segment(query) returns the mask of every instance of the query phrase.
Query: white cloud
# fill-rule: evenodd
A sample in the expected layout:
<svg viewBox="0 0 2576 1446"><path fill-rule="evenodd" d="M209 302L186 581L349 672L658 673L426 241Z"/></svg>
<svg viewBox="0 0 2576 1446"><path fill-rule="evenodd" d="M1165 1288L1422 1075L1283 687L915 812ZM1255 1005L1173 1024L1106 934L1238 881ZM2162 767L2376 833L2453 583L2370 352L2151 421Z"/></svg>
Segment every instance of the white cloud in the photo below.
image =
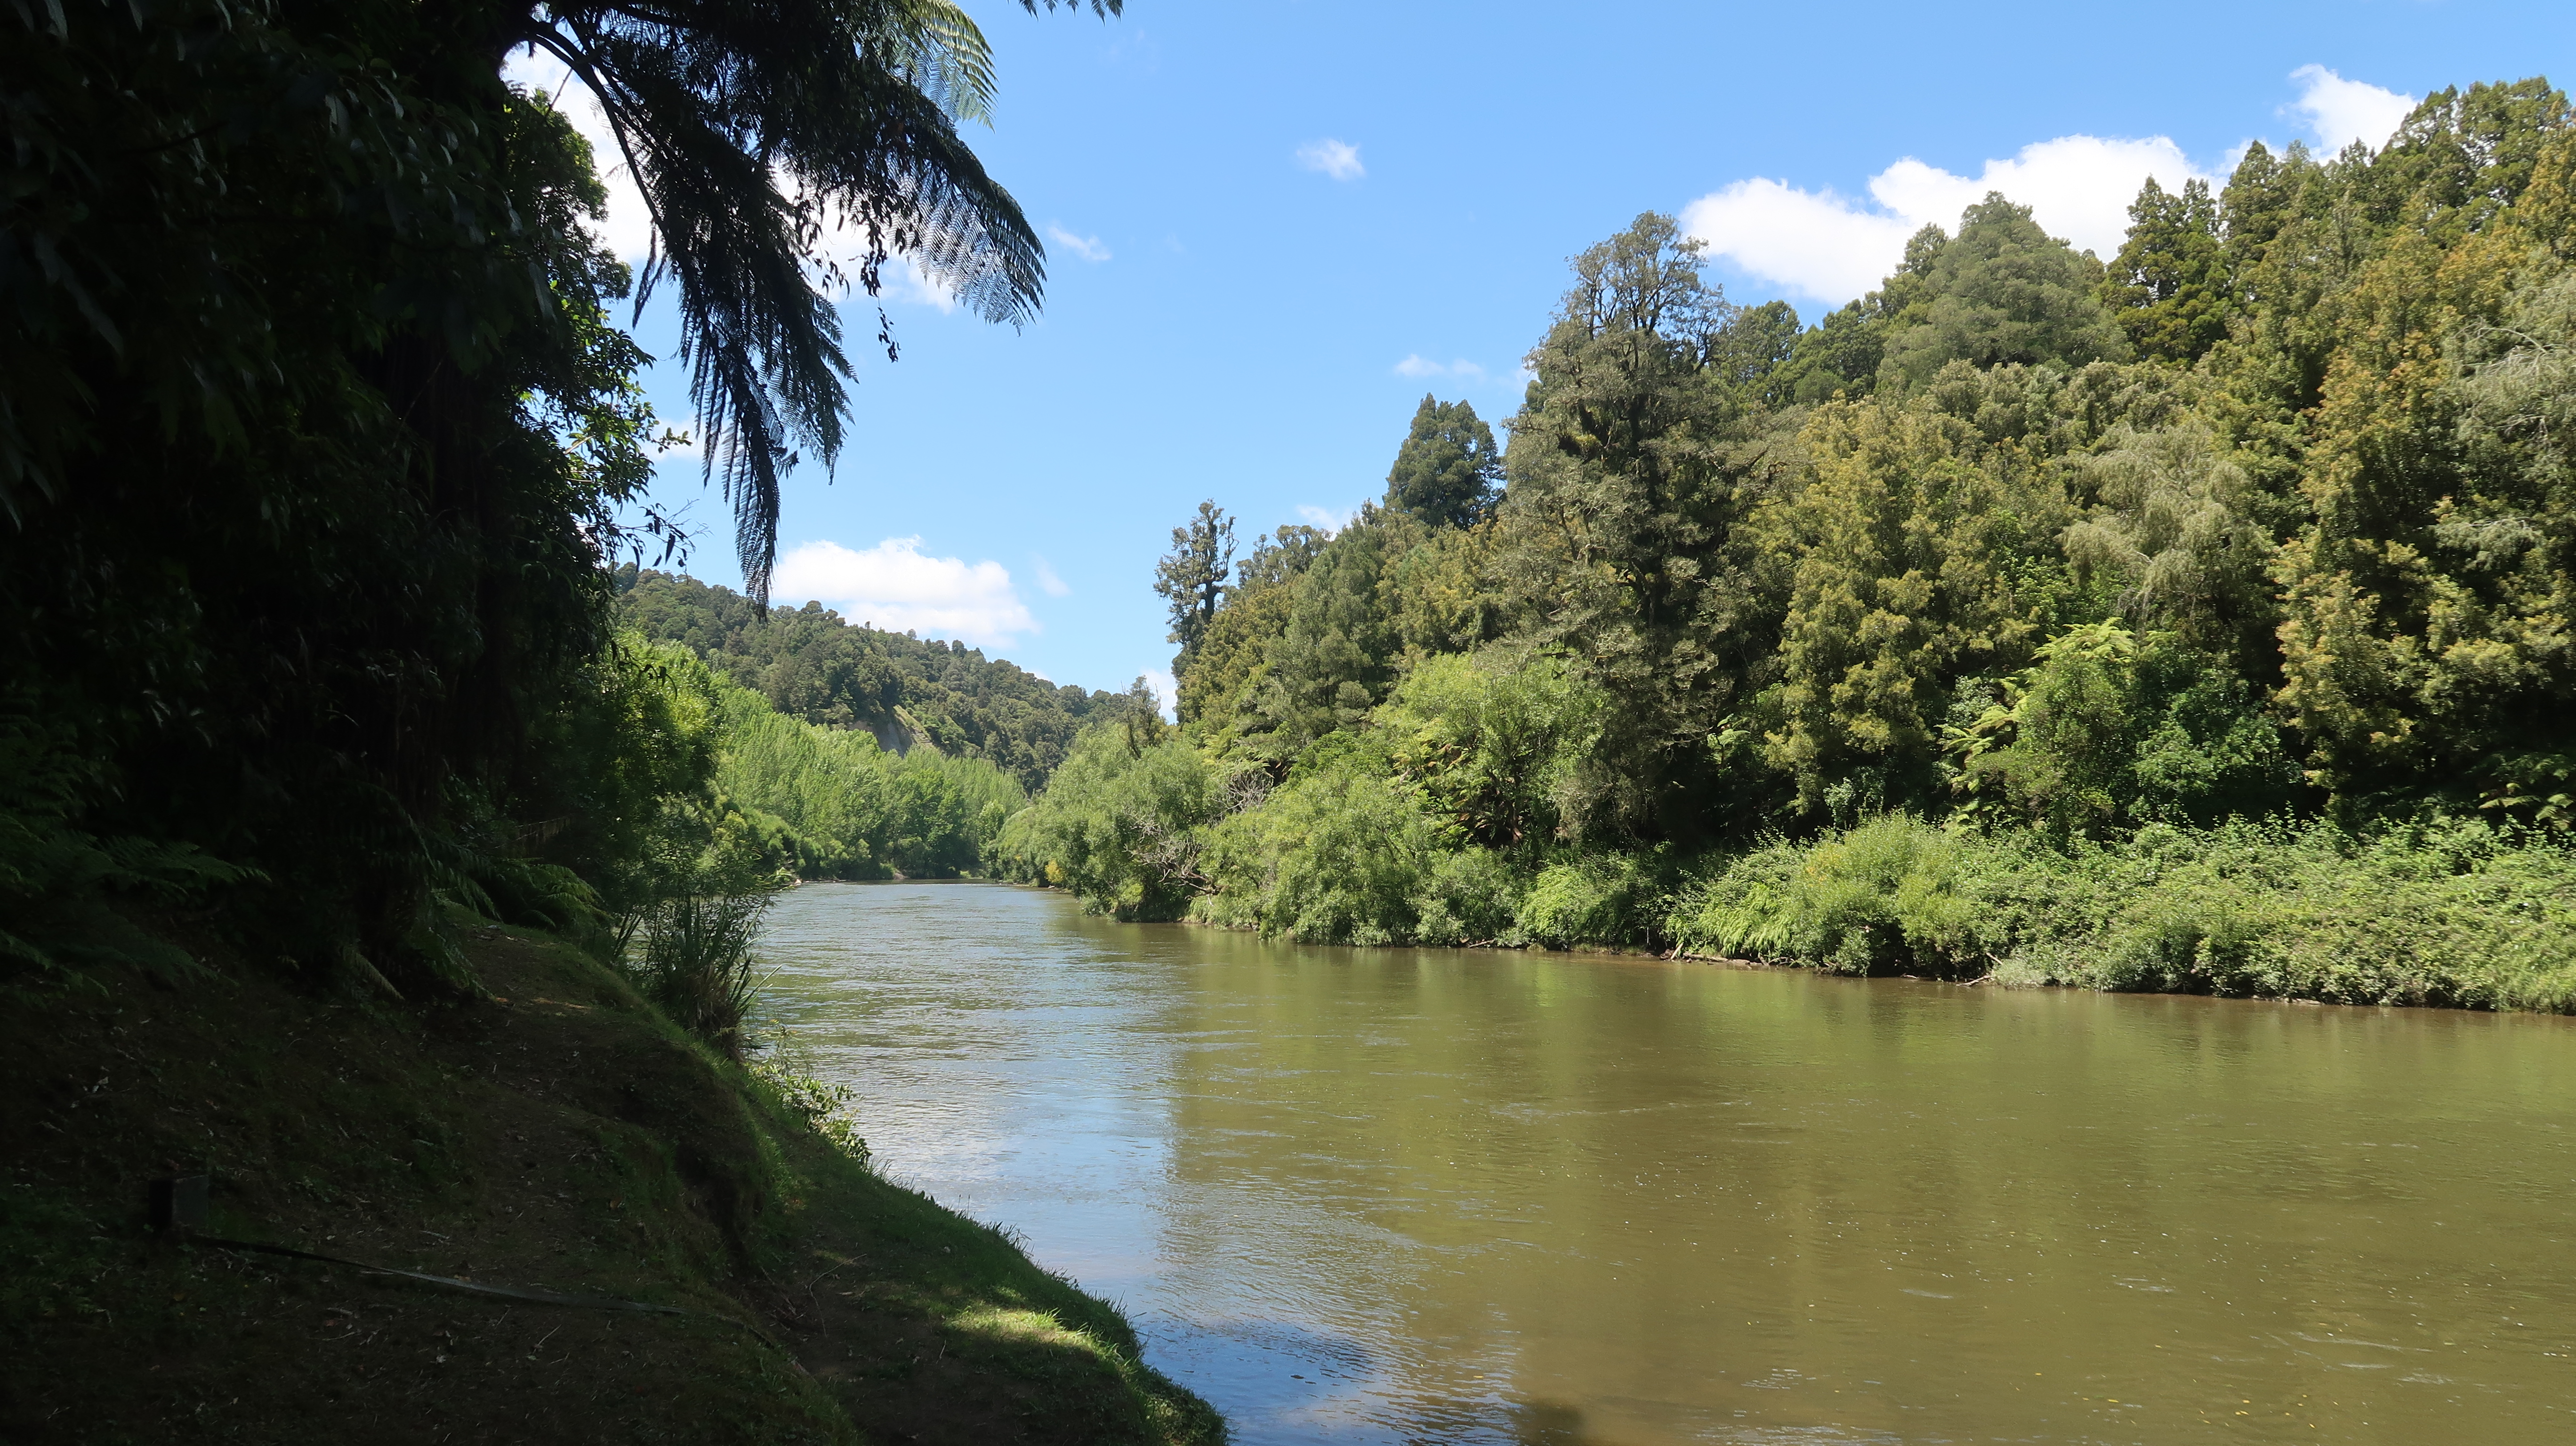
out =
<svg viewBox="0 0 2576 1446"><path fill-rule="evenodd" d="M1357 508L1346 509L1338 512L1322 507L1311 505L1300 505L1294 510L1306 523L1321 529L1329 535L1337 533L1349 524L1357 514Z"/></svg>
<svg viewBox="0 0 2576 1446"><path fill-rule="evenodd" d="M1451 377L1474 381L1486 381L1488 374L1482 365L1460 358L1445 365L1411 353L1392 368L1396 374L1410 378Z"/></svg>
<svg viewBox="0 0 2576 1446"><path fill-rule="evenodd" d="M1299 147L1295 153L1295 159L1302 168L1323 173L1338 181L1349 181L1366 175L1357 147L1339 140L1327 138Z"/></svg>
<svg viewBox="0 0 2576 1446"><path fill-rule="evenodd" d="M1044 557L1035 553L1031 554L1035 579L1041 590L1051 597L1063 597L1071 592L1070 586L1064 582Z"/></svg>
<svg viewBox="0 0 2576 1446"><path fill-rule="evenodd" d="M1829 190L1807 191L1767 177L1736 182L1684 208L1683 228L1742 270L1817 300L1840 304L1877 285L1902 257L1904 242L1925 224L1955 229L1961 211L1994 190L2030 208L2046 231L2107 258L2121 245L2128 223L2127 208L2149 175L2170 191L2193 179L2209 180L2168 137L2132 140L2073 135L2027 145L2011 160L1988 160L1977 177L1960 176L1908 156L1870 179L1871 205Z"/></svg>
<svg viewBox="0 0 2576 1446"><path fill-rule="evenodd" d="M1686 231L1706 243L1709 254L1729 260L1747 272L1816 299L1840 303L1875 287L1902 255L1904 242L1920 225L1910 219L1871 212L1828 189L1811 193L1768 178L1738 181L1686 207L1681 220Z"/></svg>
<svg viewBox="0 0 2576 1446"><path fill-rule="evenodd" d="M1050 223L1048 230L1050 238L1085 261L1095 263L1112 260L1112 252L1097 236L1085 237L1077 235L1056 224Z"/></svg>
<svg viewBox="0 0 2576 1446"><path fill-rule="evenodd" d="M527 90L547 95L591 146L595 165L608 193L606 220L591 229L622 261L639 262L651 251L652 231L650 212L636 184L602 109L592 92L560 61L546 52L525 49L513 53L504 61L503 79Z"/></svg>
<svg viewBox="0 0 2576 1446"><path fill-rule="evenodd" d="M779 559L772 580L772 598L783 605L816 599L840 611L845 618L891 631L914 631L925 637L956 638L978 645L1008 645L1018 635L1038 631L1038 624L1017 595L1007 570L991 559L974 563L920 554L920 537L890 538L865 551L852 551L828 540L802 544Z"/></svg>
<svg viewBox="0 0 2576 1446"><path fill-rule="evenodd" d="M1167 721L1177 721L1177 682L1168 670L1148 668L1142 671L1142 676L1156 697L1161 712Z"/></svg>
<svg viewBox="0 0 2576 1446"><path fill-rule="evenodd" d="M2302 116L2325 152L2336 152L2356 140L2375 148L2383 146L2419 102L2416 97L2345 78L2323 65L2309 64L2291 73L2290 79L2303 84L2300 97L2282 110Z"/></svg>

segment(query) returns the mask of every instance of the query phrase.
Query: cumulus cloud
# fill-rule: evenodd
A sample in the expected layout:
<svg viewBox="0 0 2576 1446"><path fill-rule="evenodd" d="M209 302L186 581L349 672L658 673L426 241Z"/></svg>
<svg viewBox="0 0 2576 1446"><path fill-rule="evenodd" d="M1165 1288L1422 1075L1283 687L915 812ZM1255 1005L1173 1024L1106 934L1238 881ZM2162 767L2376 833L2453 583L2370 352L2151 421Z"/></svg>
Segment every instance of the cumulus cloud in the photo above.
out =
<svg viewBox="0 0 2576 1446"><path fill-rule="evenodd" d="M887 539L861 552L825 540L804 544L781 556L773 573L772 595L780 604L816 599L841 612L845 618L892 631L914 631L925 637L957 638L976 645L1007 645L1019 635L1038 631L1038 625L1017 594L1008 571L997 562L924 556L918 536Z"/></svg>
<svg viewBox="0 0 2576 1446"><path fill-rule="evenodd" d="M1155 696L1160 711L1167 721L1177 721L1177 682L1168 670L1149 668L1142 671L1142 676Z"/></svg>
<svg viewBox="0 0 2576 1446"><path fill-rule="evenodd" d="M1295 509L1300 518L1310 525L1317 527L1329 535L1339 533L1357 514L1357 509L1353 508L1336 511L1318 506L1301 504Z"/></svg>
<svg viewBox="0 0 2576 1446"><path fill-rule="evenodd" d="M1112 251L1096 236L1086 237L1077 235L1052 222L1048 228L1049 238L1087 262L1098 263L1112 260Z"/></svg>
<svg viewBox="0 0 2576 1446"><path fill-rule="evenodd" d="M1366 175L1357 147L1339 140L1327 138L1298 147L1294 158L1302 168L1323 173L1338 181L1350 181Z"/></svg>
<svg viewBox="0 0 2576 1446"><path fill-rule="evenodd" d="M1471 361L1460 359L1444 364L1423 357L1418 354L1410 354L1392 368L1396 374L1410 378L1451 377L1474 381L1486 380L1488 374L1483 367Z"/></svg>
<svg viewBox="0 0 2576 1446"><path fill-rule="evenodd" d="M1070 586L1065 583L1042 555L1031 554L1035 579L1041 590L1051 597L1063 597L1071 592Z"/></svg>
<svg viewBox="0 0 2576 1446"><path fill-rule="evenodd" d="M1793 292L1834 304L1846 301L1877 285L1902 257L1905 240L1926 224L1955 229L1961 211L1994 190L2031 209L2045 230L2106 257L2117 251L2128 225L2127 207L2150 175L2170 191L2193 179L2215 180L2195 167L2170 138L2118 139L2073 135L2027 145L2012 159L1988 160L1975 177L1958 175L1908 156L1869 179L1867 202L1825 189L1808 191L1768 177L1738 181L1689 205L1681 216L1685 231L1707 243L1709 253Z"/></svg>
<svg viewBox="0 0 2576 1446"><path fill-rule="evenodd" d="M2417 104L2419 98L2346 78L2324 66L2312 63L2292 72L2290 78L2303 86L2300 96L2282 110L2302 116L2324 151L2332 153L2357 140L2374 148L2382 147Z"/></svg>

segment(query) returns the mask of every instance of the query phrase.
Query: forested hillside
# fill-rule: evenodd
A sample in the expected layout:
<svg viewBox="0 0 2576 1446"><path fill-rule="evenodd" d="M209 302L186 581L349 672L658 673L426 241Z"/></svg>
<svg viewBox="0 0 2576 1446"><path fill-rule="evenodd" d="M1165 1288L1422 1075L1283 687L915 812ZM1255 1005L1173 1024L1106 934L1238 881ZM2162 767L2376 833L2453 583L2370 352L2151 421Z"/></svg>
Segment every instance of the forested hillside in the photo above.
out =
<svg viewBox="0 0 2576 1446"><path fill-rule="evenodd" d="M951 756L984 759L1013 774L1029 790L1043 785L1087 717L1132 703L1130 696L1059 686L956 641L927 640L846 623L818 603L767 608L728 589L629 565L616 573L619 619L651 640L681 644L708 665L767 698L778 711L825 728L866 730L889 751L907 752L920 740Z"/></svg>
<svg viewBox="0 0 2576 1446"><path fill-rule="evenodd" d="M1574 283L1526 361L1533 378L1502 446L1469 406L1424 399L1377 502L1331 538L1289 528L1235 557L1232 520L1213 503L1177 532L1159 584L1172 603L1182 727L1169 739L1092 735L1005 839L1020 869L1131 917L1189 917L1316 940L1648 944L1822 965L2150 987L2559 1007L2576 1000L2576 874L2560 841L2575 816L2575 479L2564 439L2576 408L2576 141L2564 96L2538 79L2433 94L2379 152L2249 149L2221 191L2144 189L2116 257L2076 252L1999 194L1916 236L1883 286L1801 332L1787 307L1729 304L1671 218L1650 214L1574 259Z"/></svg>

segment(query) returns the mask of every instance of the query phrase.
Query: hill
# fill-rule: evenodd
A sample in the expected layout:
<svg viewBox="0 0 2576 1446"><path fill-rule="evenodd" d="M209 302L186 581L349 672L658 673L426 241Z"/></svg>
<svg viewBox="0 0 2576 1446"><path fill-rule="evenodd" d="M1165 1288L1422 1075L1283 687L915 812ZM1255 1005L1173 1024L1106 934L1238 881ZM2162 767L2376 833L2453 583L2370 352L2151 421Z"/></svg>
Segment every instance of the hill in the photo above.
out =
<svg viewBox="0 0 2576 1446"><path fill-rule="evenodd" d="M1060 685L957 641L928 639L850 624L818 603L764 609L743 595L687 577L627 567L615 575L620 619L652 640L681 644L743 686L759 692L780 712L828 728L865 729L888 750L902 754L924 740L946 754L990 760L1036 791L1062 760L1084 721L1101 709L1126 706L1127 695Z"/></svg>

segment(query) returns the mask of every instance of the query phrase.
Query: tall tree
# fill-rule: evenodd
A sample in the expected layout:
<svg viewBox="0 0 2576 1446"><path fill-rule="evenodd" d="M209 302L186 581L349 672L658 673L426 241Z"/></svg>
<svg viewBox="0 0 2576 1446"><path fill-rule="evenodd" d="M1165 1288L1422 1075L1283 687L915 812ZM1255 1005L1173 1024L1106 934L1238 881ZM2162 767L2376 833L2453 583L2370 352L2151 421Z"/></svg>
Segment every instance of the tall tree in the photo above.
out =
<svg viewBox="0 0 2576 1446"><path fill-rule="evenodd" d="M1501 458L1491 431L1468 402L1442 403L1427 393L1419 406L1389 474L1385 505L1439 527L1470 526L1488 512L1501 478Z"/></svg>
<svg viewBox="0 0 2576 1446"><path fill-rule="evenodd" d="M2129 209L2131 223L2123 247L2104 275L2099 295L2140 358L2188 364L2225 337L2230 304L2227 258L2218 231L2218 209L2204 180L2188 180L2179 196L2166 191L2150 176Z"/></svg>
<svg viewBox="0 0 2576 1446"><path fill-rule="evenodd" d="M1784 301L1776 300L1740 310L1724 331L1717 349L1714 372L1718 382L1734 389L1745 403L1758 402L1776 406L1790 402L1795 394L1780 387L1787 366L1795 354L1802 334L1797 311Z"/></svg>
<svg viewBox="0 0 2576 1446"><path fill-rule="evenodd" d="M1253 753L1283 766L1317 738L1360 722L1383 697L1393 678L1397 645L1379 589L1389 563L1423 528L1408 518L1367 508L1359 520L1336 535L1297 579L1293 605L1281 634L1267 645L1263 677L1249 700Z"/></svg>
<svg viewBox="0 0 2576 1446"><path fill-rule="evenodd" d="M1671 217L1652 213L1574 259L1576 278L1545 338L1527 360L1536 377L1512 430L1503 525L1511 539L1503 567L1535 643L1567 649L1584 676L1614 699L1602 763L1622 775L1628 819L1641 827L1654 815L1653 801L1726 710L1764 646L1734 527L1778 468L1779 457L1738 436L1739 400L1721 371L1736 310L1700 272L1700 244L1683 236Z"/></svg>
<svg viewBox="0 0 2576 1446"><path fill-rule="evenodd" d="M2012 362L2079 366L2090 361L2124 359L2130 348L2095 296L2102 268L2094 258L2047 234L2033 221L2030 209L1992 193L1963 213L1958 234L1937 248L1921 271L1925 293L1893 321L1879 383L1920 386L1949 361L1965 361L1980 368Z"/></svg>
<svg viewBox="0 0 2576 1446"><path fill-rule="evenodd" d="M783 0L756 6L362 0L330 5L172 0L122 9L92 4L0 6L0 78L14 144L1 158L0 370L0 736L42 717L45 755L82 782L49 804L83 829L185 842L255 865L294 889L272 912L283 956L329 962L360 950L398 979L443 968L423 937L435 857L454 858L460 820L508 810L544 772L541 719L582 703L609 614L605 561L650 470L656 429L633 375L645 358L609 317L632 278L584 229L604 205L595 156L547 100L504 83L503 60L526 44L557 54L598 93L654 215L658 252L646 275L676 282L714 469L743 513L744 570L757 587L767 574L779 473L797 447L826 458L839 446L845 374L829 300L809 272L842 225L857 237L861 287L894 255L914 256L992 316L1016 318L1037 302L1040 255L1024 221L956 136L990 93L980 37L939 0Z"/></svg>
<svg viewBox="0 0 2576 1446"><path fill-rule="evenodd" d="M1175 676L1186 675L1197 648L1224 597L1234 555L1234 521L1211 500L1202 502L1194 519L1172 531L1172 550L1157 563L1155 591L1167 600L1171 626L1166 638L1182 647L1174 666Z"/></svg>

